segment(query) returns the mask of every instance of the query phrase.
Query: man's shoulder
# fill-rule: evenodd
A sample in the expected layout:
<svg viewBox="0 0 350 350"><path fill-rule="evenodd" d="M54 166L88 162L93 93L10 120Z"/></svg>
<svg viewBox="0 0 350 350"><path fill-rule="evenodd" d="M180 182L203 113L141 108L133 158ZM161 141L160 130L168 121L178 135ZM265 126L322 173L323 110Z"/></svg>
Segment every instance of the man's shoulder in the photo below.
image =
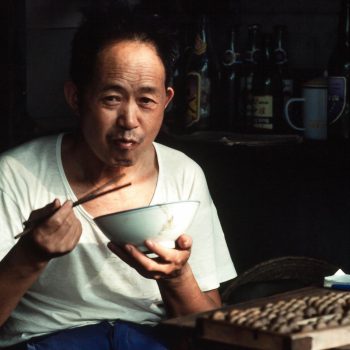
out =
<svg viewBox="0 0 350 350"><path fill-rule="evenodd" d="M155 142L154 144L156 148L158 157L161 157L162 162L169 162L173 164L176 163L180 163L184 166L189 166L198 167L198 164L191 158L183 152L174 148L158 143Z"/></svg>
<svg viewBox="0 0 350 350"><path fill-rule="evenodd" d="M195 180L199 183L201 178L205 182L205 176L202 168L197 162L181 151L158 143L154 145L156 147L159 165L164 176L170 181L170 179L176 179L182 183L185 180L188 184Z"/></svg>

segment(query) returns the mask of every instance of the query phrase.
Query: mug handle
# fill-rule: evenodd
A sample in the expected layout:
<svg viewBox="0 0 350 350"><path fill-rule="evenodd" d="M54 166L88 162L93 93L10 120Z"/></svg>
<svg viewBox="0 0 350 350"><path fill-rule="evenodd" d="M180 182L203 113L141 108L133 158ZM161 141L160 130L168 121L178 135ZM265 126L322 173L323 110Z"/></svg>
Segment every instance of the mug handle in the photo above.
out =
<svg viewBox="0 0 350 350"><path fill-rule="evenodd" d="M304 128L296 126L291 120L289 116L289 106L291 103L298 102L305 102L305 98L291 98L286 102L284 110L285 118L288 123L292 128L296 130L301 131L305 130Z"/></svg>

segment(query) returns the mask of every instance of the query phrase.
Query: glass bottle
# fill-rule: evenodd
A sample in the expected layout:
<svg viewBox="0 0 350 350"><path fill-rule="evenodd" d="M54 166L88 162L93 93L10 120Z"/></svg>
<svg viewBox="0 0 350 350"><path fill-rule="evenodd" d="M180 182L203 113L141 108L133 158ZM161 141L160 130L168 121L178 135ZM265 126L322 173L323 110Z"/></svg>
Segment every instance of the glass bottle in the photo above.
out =
<svg viewBox="0 0 350 350"><path fill-rule="evenodd" d="M196 30L191 54L189 56L186 70L185 87L185 129L187 133L202 130L207 130L210 128L211 100L211 80L209 71L210 67L208 48L207 17L203 14L200 14L196 22L197 26Z"/></svg>
<svg viewBox="0 0 350 350"><path fill-rule="evenodd" d="M258 65L261 64L262 58L262 37L261 28L260 24L254 24L248 26L248 45L247 49L245 53L244 61L243 78L243 87L244 91L243 95L244 103L245 127L247 130L251 130L253 121L253 104L252 85L254 76L256 73Z"/></svg>
<svg viewBox="0 0 350 350"><path fill-rule="evenodd" d="M284 115L284 107L287 101L293 96L294 92L294 83L292 75L289 68L289 64L287 46L287 35L288 33L286 25L278 25L274 27L274 45L273 56L277 71L282 81L282 86L283 104L282 109L280 112L281 116L280 121L280 131L286 131L290 130L290 128L285 120Z"/></svg>
<svg viewBox="0 0 350 350"><path fill-rule="evenodd" d="M330 57L328 65L328 120L329 124L328 135L329 139L348 139L350 134L349 130L350 108L350 96L349 92L350 84L350 0L343 0L339 18L337 43Z"/></svg>
<svg viewBox="0 0 350 350"><path fill-rule="evenodd" d="M272 36L269 34L264 34L263 46L264 48L263 61L259 64L255 75L254 75L252 87L253 101L253 117L252 128L257 132L263 132L270 133L279 131L282 107L282 81L279 75L273 60L272 49Z"/></svg>
<svg viewBox="0 0 350 350"><path fill-rule="evenodd" d="M220 104L222 109L220 116L221 123L220 128L226 131L241 131L243 128L243 114L242 107L243 109L242 92L242 63L241 54L238 47L238 28L235 26L230 26L227 32L227 36L221 60L221 102Z"/></svg>

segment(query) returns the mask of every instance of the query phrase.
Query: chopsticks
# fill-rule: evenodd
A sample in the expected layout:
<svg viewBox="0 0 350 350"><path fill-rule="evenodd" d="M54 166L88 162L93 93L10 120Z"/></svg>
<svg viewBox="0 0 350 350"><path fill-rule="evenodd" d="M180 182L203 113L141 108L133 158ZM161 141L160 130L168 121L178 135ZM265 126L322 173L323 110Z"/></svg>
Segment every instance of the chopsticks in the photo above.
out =
<svg viewBox="0 0 350 350"><path fill-rule="evenodd" d="M99 197L107 194L121 189L127 187L131 185L131 182L120 185L101 192L104 189L110 185L124 176L126 174L121 174L111 179L101 186L95 189L86 195L82 197L73 203L72 207L74 207L95 199ZM27 234L33 230L35 226L44 221L54 214L55 210L54 212L48 213L39 217L27 220L23 224L25 229L20 233L13 238L17 239Z"/></svg>

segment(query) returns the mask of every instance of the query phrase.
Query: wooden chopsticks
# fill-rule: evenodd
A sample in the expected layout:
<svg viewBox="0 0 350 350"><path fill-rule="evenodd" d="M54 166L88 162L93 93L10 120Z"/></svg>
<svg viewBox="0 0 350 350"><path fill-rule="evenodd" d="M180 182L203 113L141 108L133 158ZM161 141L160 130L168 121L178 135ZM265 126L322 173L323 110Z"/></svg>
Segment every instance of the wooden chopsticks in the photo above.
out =
<svg viewBox="0 0 350 350"><path fill-rule="evenodd" d="M110 185L124 176L126 174L121 174L111 179L107 182L101 186L95 189L91 192L74 202L72 206L74 207L95 199L99 197L107 194L121 189L127 187L131 185L131 182L111 188L101 192L104 189ZM55 210L53 212L28 220L23 223L25 229L20 233L13 238L17 239L25 235L33 230L35 226L44 221L54 214Z"/></svg>

